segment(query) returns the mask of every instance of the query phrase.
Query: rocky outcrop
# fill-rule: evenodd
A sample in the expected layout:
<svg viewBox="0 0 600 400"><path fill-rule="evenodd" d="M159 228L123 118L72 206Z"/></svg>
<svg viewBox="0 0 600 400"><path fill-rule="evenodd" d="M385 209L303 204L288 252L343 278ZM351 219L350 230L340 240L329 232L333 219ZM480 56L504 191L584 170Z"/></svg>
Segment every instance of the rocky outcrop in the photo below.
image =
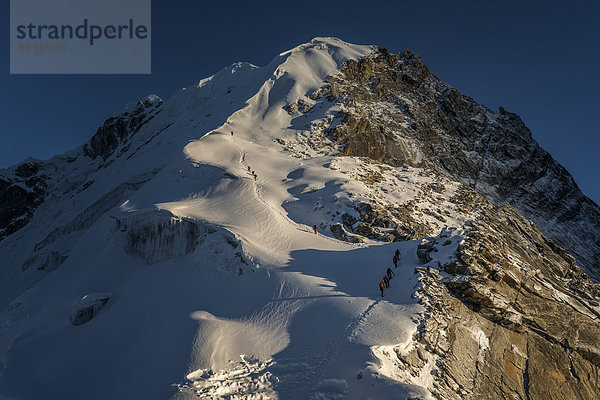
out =
<svg viewBox="0 0 600 400"><path fill-rule="evenodd" d="M36 161L27 161L15 167L0 173L0 240L17 231L23 227L29 222L38 206L43 202L47 194L47 176L40 171L40 163Z"/></svg>
<svg viewBox="0 0 600 400"><path fill-rule="evenodd" d="M421 264L426 264L432 260L431 253L437 251L435 247L435 241L428 239L422 239L418 245L417 250L417 256Z"/></svg>
<svg viewBox="0 0 600 400"><path fill-rule="evenodd" d="M49 272L54 271L64 263L68 257L68 255L55 250L47 250L37 253L30 257L24 262L22 266L22 270L24 271L32 267L38 270Z"/></svg>
<svg viewBox="0 0 600 400"><path fill-rule="evenodd" d="M127 109L120 115L107 119L104 123L97 131L88 143L84 146L83 151L85 155L94 158L101 157L106 160L117 148L121 143L125 144L148 122L155 116L150 114L158 107L162 105L163 101L157 96L151 95L142 100L138 101L135 107L127 107L132 109Z"/></svg>
<svg viewBox="0 0 600 400"><path fill-rule="evenodd" d="M303 99L299 99L296 103L289 104L283 108L289 113L287 114L293 115L298 112L301 113L306 113L310 111L314 105L314 103L308 101Z"/></svg>
<svg viewBox="0 0 600 400"><path fill-rule="evenodd" d="M575 256L579 265L596 278L600 277L600 208L581 193L570 174L533 140L529 130L518 116L502 108L497 112L491 111L440 80L430 72L419 56L407 51L393 55L381 48L359 61L348 61L341 70L341 74L331 77L324 93L329 93L339 99L341 111L336 118L340 121L324 131L334 144L335 154L366 157L395 166L404 165L429 169L474 188L488 200L498 205L510 203L527 218L533 220L544 233Z"/></svg>
<svg viewBox="0 0 600 400"><path fill-rule="evenodd" d="M344 229L343 225L338 223L338 224L331 225L330 229L332 233L336 239L353 243L359 243L363 241L360 238L355 235L350 234Z"/></svg>
<svg viewBox="0 0 600 400"><path fill-rule="evenodd" d="M415 338L414 348L407 352L396 348L396 355L409 378L418 375L429 360L435 360L435 383L431 388L437 398L448 399L512 398L523 399L596 399L600 385L600 285L591 282L575 264L574 258L542 234L531 222L525 219L510 206L499 207L486 206L478 218L468 228L451 262L440 262L431 257L421 258L430 264L418 268L422 282L418 295L427 309ZM441 240L432 239L418 249L423 253L431 255Z"/></svg>
<svg viewBox="0 0 600 400"><path fill-rule="evenodd" d="M71 323L75 326L78 326L86 323L92 320L105 305L107 304L111 297L111 293L92 293L85 296L74 304L73 304L70 316Z"/></svg>
<svg viewBox="0 0 600 400"><path fill-rule="evenodd" d="M406 203L395 207L390 205L385 207L364 202L357 203L354 207L360 218L356 218L346 213L340 216L346 228L353 233L371 239L392 242L411 240L425 237L434 232L426 221L417 221L411 214L415 207L414 202L410 201Z"/></svg>

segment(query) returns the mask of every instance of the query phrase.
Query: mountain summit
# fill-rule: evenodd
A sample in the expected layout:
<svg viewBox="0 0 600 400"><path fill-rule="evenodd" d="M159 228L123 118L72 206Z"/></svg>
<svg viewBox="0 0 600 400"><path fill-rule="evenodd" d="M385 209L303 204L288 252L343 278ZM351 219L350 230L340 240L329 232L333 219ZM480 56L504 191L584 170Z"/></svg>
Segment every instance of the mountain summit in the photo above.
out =
<svg viewBox="0 0 600 400"><path fill-rule="evenodd" d="M439 80L411 51L394 54L380 47L349 44L335 38L317 38L275 57L266 67L238 62L180 91L167 102L152 94L106 120L86 144L46 161L32 159L0 172L0 397L26 399L199 399L365 399L596 398L600 385L600 208L581 193L570 174L537 144L520 117L503 109L494 112Z"/></svg>

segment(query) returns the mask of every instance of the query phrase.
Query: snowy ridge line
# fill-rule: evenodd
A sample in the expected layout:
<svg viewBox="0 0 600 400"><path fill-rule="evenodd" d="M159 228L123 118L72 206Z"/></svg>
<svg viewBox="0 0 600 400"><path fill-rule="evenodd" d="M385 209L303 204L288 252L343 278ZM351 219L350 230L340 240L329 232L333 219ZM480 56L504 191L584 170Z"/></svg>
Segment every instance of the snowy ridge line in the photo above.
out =
<svg viewBox="0 0 600 400"><path fill-rule="evenodd" d="M310 227L299 224L290 219L288 215L284 214L282 211L277 209L262 198L260 191L261 187L261 184L257 182L254 186L254 190L257 198L262 204L270 208L274 212L278 213L282 217L287 220L290 224L295 226L296 229L306 232L310 232ZM240 164L247 167L251 166L245 162L246 156L246 152L240 145L236 143L234 138L232 136L232 140L241 153ZM244 170L244 168L241 169Z"/></svg>

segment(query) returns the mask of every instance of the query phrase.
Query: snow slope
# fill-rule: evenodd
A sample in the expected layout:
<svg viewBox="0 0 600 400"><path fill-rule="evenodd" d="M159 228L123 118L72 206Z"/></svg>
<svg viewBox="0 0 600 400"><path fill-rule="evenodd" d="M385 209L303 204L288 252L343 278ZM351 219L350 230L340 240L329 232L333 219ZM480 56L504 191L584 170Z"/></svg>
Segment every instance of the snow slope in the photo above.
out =
<svg viewBox="0 0 600 400"><path fill-rule="evenodd" d="M320 38L281 54L265 67L239 63L178 93L135 137L132 144L120 147L109 159L90 162L74 152L76 160L67 166L59 158L52 161L66 178L79 169L91 186L71 196L56 194L52 202L45 202L29 225L0 243L2 258L0 334L0 399L121 399L266 398L297 399L374 398L429 398L431 364L414 380L394 375L394 360L388 353L410 347L423 308L412 297L418 283L416 241L386 244L369 240L355 244L337 240L322 225L329 216L352 211L351 201L373 197L372 189L348 173L372 168L361 159L312 156L300 158L280 145L276 139L294 140L302 129L285 107L308 99L344 61L367 55L372 47L351 45L334 38ZM90 322L74 327L69 320L72 306L89 293L110 293L110 300ZM392 169L386 173L388 180L397 182L386 197L392 204L412 195L414 185L429 180L417 170ZM22 267L36 243L69 256L53 273ZM398 248L402 256L390 289L382 299L377 287ZM446 254L436 254L436 259L448 258L462 238L455 230ZM336 106L323 102L314 110L315 118L333 113ZM456 213L445 225L458 226L467 218ZM127 188L112 197L104 196L117 188ZM319 235L312 232L312 224L319 224ZM138 180L140 187L122 184ZM52 235L57 227L71 226Z"/></svg>

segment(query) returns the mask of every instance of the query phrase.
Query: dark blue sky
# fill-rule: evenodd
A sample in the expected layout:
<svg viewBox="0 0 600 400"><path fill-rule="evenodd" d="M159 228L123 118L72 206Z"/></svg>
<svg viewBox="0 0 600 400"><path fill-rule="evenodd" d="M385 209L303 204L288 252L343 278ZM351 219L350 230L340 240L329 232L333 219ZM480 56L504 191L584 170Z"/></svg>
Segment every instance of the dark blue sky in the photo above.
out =
<svg viewBox="0 0 600 400"><path fill-rule="evenodd" d="M0 136L0 167L5 167L31 156L43 159L85 143L107 117L127 103L154 92L166 100L180 88L209 75L236 61L247 61L257 65L265 65L276 55L316 36L336 36L353 43L376 44L397 52L408 48L421 56L435 75L494 110L500 105L520 115L532 131L535 139L572 173L585 194L600 204L600 187L598 183L600 138L597 119L600 110L598 69L600 64L600 1L565 2L484 1L347 1L337 3L308 0L293 2L153 0L152 9L152 75L9 75L8 41L9 19L9 1L2 2L3 72L0 76Z"/></svg>

